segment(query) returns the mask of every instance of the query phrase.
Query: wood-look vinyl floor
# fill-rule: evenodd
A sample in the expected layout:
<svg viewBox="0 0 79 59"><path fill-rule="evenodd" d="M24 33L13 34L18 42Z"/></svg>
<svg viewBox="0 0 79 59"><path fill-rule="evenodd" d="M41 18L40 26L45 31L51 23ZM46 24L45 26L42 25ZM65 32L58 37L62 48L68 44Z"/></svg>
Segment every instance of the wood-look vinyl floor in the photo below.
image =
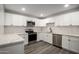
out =
<svg viewBox="0 0 79 59"><path fill-rule="evenodd" d="M54 46L48 43L43 41L38 41L40 42L31 43L33 44L25 45L24 51L25 49L25 54L75 54L71 52L60 48Z"/></svg>

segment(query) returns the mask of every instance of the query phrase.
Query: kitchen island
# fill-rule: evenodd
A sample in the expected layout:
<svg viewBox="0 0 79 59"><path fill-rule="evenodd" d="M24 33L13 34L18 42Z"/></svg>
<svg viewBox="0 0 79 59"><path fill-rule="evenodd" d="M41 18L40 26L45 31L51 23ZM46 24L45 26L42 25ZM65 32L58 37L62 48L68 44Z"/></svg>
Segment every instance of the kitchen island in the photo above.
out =
<svg viewBox="0 0 79 59"><path fill-rule="evenodd" d="M5 35L0 35L0 54L23 54L24 52L24 39L19 36L15 34L3 34Z"/></svg>

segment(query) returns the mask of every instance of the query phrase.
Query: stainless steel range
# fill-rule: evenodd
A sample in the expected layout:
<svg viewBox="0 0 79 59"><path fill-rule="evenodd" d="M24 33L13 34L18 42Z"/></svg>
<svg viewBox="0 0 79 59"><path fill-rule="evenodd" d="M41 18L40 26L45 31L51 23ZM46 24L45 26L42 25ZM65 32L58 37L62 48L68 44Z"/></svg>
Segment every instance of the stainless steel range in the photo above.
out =
<svg viewBox="0 0 79 59"><path fill-rule="evenodd" d="M32 30L33 29L28 29L28 30L24 32L28 33L28 40L29 44L31 42L33 42L37 40L37 33Z"/></svg>

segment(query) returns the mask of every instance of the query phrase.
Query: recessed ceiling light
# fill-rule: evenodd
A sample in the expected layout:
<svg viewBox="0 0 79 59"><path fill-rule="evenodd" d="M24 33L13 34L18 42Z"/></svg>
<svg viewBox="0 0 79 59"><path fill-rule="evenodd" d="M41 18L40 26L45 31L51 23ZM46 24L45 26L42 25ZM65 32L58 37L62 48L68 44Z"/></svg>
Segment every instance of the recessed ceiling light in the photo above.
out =
<svg viewBox="0 0 79 59"><path fill-rule="evenodd" d="M24 11L27 9L25 8L20 9L23 11Z"/></svg>
<svg viewBox="0 0 79 59"><path fill-rule="evenodd" d="M64 7L69 7L69 4L65 4Z"/></svg>
<svg viewBox="0 0 79 59"><path fill-rule="evenodd" d="M42 14L40 14L40 16L45 16Z"/></svg>

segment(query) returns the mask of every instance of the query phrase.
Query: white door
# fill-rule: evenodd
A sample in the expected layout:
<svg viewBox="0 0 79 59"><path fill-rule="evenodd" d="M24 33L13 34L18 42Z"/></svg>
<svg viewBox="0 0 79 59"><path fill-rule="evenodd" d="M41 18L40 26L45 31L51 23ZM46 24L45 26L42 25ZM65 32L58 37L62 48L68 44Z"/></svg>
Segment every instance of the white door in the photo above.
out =
<svg viewBox="0 0 79 59"><path fill-rule="evenodd" d="M74 51L75 52L79 53L79 37L70 37L70 50Z"/></svg>
<svg viewBox="0 0 79 59"><path fill-rule="evenodd" d="M70 50L69 43L70 45L69 40L69 36L62 36L62 47L66 49Z"/></svg>

